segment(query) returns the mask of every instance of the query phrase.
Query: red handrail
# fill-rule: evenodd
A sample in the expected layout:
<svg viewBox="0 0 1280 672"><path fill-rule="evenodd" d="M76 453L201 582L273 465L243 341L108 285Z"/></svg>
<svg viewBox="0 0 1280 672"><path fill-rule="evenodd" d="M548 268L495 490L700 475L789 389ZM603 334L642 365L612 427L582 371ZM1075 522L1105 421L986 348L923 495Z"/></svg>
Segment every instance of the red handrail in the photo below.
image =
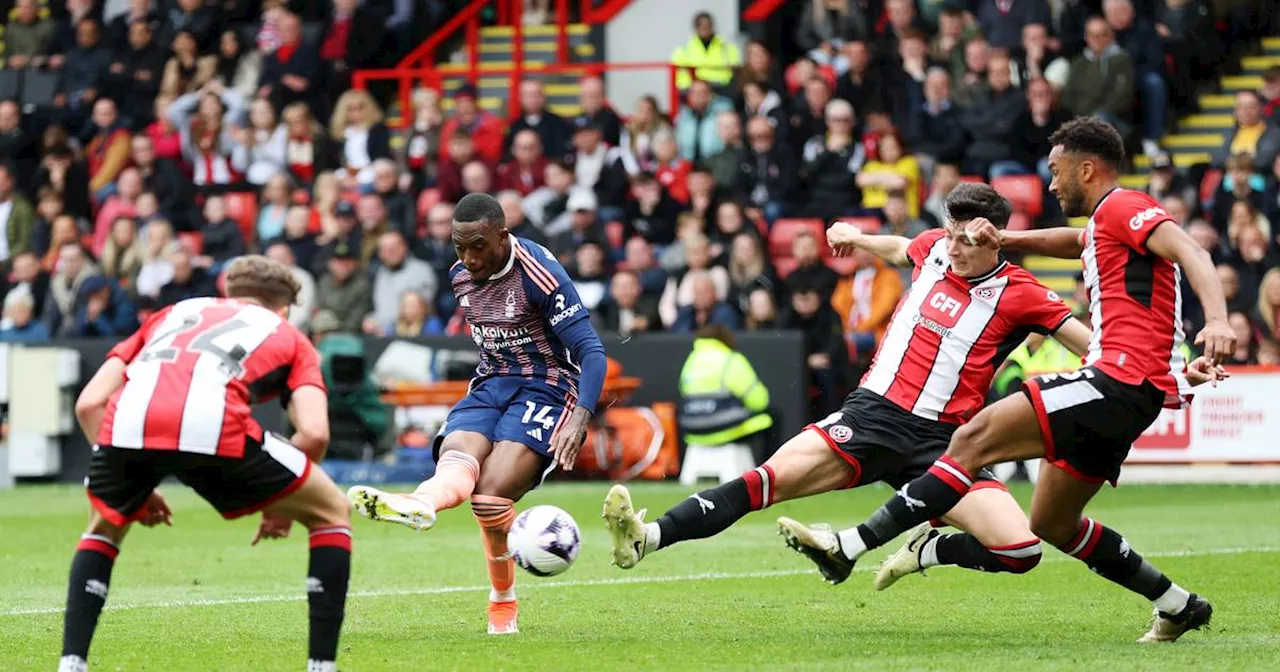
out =
<svg viewBox="0 0 1280 672"><path fill-rule="evenodd" d="M433 63L436 50L457 31L465 26L468 31L468 39L473 51L478 50L478 40L469 39L473 30L478 34L480 13L486 8L497 1L500 16L509 13L501 7L504 3L499 0L474 0L437 30L421 44L400 60L397 67L411 67L426 63ZM517 4L521 0L515 0L512 5Z"/></svg>
<svg viewBox="0 0 1280 672"><path fill-rule="evenodd" d="M750 22L764 21L771 16L786 3L786 0L756 0L742 12L742 20Z"/></svg>
<svg viewBox="0 0 1280 672"><path fill-rule="evenodd" d="M604 0L599 6L595 6L594 0L581 0L581 21L586 24L595 25L609 22L630 4L632 0Z"/></svg>
<svg viewBox="0 0 1280 672"><path fill-rule="evenodd" d="M358 89L366 89L370 81L397 81L402 112L399 120L391 125L399 127L411 122L412 116L412 91L415 84L442 91L444 78L462 76L473 82L481 75L510 76L512 89L516 91L527 74L576 74L582 77L599 76L611 71L664 70L668 72L667 83L670 105L669 113L674 118L679 111L680 103L679 89L676 85L677 67L667 62L591 63L552 65L526 65L518 62L512 67L480 68L477 62L464 69L448 70L433 66L417 68L400 68L360 70L353 73L352 87ZM508 111L513 113L518 102L517 98L509 98Z"/></svg>

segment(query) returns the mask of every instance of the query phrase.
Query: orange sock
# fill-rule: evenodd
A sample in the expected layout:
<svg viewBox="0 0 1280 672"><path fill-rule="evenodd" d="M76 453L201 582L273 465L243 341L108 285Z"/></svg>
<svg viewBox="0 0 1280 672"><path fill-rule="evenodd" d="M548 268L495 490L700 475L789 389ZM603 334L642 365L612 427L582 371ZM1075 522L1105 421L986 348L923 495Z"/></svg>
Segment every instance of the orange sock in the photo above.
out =
<svg viewBox="0 0 1280 672"><path fill-rule="evenodd" d="M480 466L475 457L456 450L452 450L443 454L437 463L435 473L432 478L420 484L413 494L417 497L428 499L438 511L455 508L471 496L478 478Z"/></svg>
<svg viewBox="0 0 1280 672"><path fill-rule="evenodd" d="M490 599L495 602L514 601L514 561L508 556L507 536L516 515L513 501L507 498L487 495L474 495L471 497L473 513L480 525L487 558L492 589Z"/></svg>

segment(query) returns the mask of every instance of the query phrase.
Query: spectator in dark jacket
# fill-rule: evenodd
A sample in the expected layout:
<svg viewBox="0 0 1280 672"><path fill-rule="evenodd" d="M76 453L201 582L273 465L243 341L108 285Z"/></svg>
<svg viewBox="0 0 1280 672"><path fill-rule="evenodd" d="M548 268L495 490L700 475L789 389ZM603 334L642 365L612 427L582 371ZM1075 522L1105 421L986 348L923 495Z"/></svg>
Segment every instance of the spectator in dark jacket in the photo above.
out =
<svg viewBox="0 0 1280 672"><path fill-rule="evenodd" d="M851 103L855 110L864 112L872 110L889 111L892 105L888 99L889 86L885 73L875 59L868 44L864 41L854 40L845 44L842 50L849 69L837 80L835 96Z"/></svg>
<svg viewBox="0 0 1280 672"><path fill-rule="evenodd" d="M815 417L819 417L835 410L839 405L842 391L841 387L846 377L849 359L838 314L830 306L829 295L824 299L817 287L804 281L787 278L790 289L790 306L779 318L779 328L799 331L804 334L806 361L810 375L809 384L818 391L813 400Z"/></svg>
<svg viewBox="0 0 1280 672"><path fill-rule="evenodd" d="M204 224L201 228L203 239L202 257L197 260L197 265L208 268L213 275L218 274L224 264L234 258L246 254L245 238L236 221L229 218L226 204L223 198L218 196L211 196L206 200L203 211Z"/></svg>
<svg viewBox="0 0 1280 672"><path fill-rule="evenodd" d="M828 130L825 138L816 137L806 146L804 164L800 172L807 189L803 211L806 216L830 219L849 214L858 207L861 197L854 177L862 162L863 152L854 135L854 110L846 101L835 99L828 104L825 113Z"/></svg>
<svg viewBox="0 0 1280 672"><path fill-rule="evenodd" d="M170 306L186 299L216 296L216 287L214 278L203 268L194 265L191 253L184 245L176 244L171 248L168 256L173 269L173 278L159 290L158 306Z"/></svg>
<svg viewBox="0 0 1280 672"><path fill-rule="evenodd" d="M689 272L687 279L691 284L693 300L691 304L680 309L670 331L678 333L692 333L705 326L718 324L735 330L741 328L741 319L737 312L726 302L717 300L715 283L706 271L695 270Z"/></svg>
<svg viewBox="0 0 1280 672"><path fill-rule="evenodd" d="M1057 129L1069 119L1068 115L1055 104L1053 90L1046 80L1039 79L1029 82L1026 86L1027 105L1017 123L1014 136L1020 143L1015 152L1015 160L1029 171L1034 170L1041 178L1047 187L1051 177L1048 168L1048 154L1052 146L1048 139Z"/></svg>
<svg viewBox="0 0 1280 672"><path fill-rule="evenodd" d="M108 70L106 81L107 93L119 103L122 115L128 119L132 128L143 128L152 121L153 101L158 94L168 55L166 51L155 43L151 25L144 21L137 21L129 27L128 41L124 48L117 49Z"/></svg>
<svg viewBox="0 0 1280 672"><path fill-rule="evenodd" d="M320 58L326 67L322 70L325 81L323 85L329 101L335 100L346 90L350 88L352 72L360 69L375 68L383 65L383 57L387 50L385 43L387 30L385 14L368 2L360 3L355 0L333 0L333 13L325 29L318 50Z"/></svg>
<svg viewBox="0 0 1280 672"><path fill-rule="evenodd" d="M547 109L545 90L541 81L529 79L522 82L519 90L520 116L510 126L505 137L503 148L503 162L512 158L512 146L517 134L524 130L533 130L540 138L543 152L547 157L556 158L570 154L572 150L570 144L572 133L572 127L566 120Z"/></svg>
<svg viewBox="0 0 1280 672"><path fill-rule="evenodd" d="M214 50L219 28L217 13L215 9L203 0L176 0L168 16L168 23L175 32L190 32L195 36L200 53L209 53Z"/></svg>
<svg viewBox="0 0 1280 672"><path fill-rule="evenodd" d="M153 0L129 0L129 8L123 13L116 16L109 21L106 27L106 34L110 48L116 51L121 51L128 48L130 40L130 27L139 22L147 23L151 29L155 41L159 44L167 44L172 36L168 34L166 19L152 8Z"/></svg>
<svg viewBox="0 0 1280 672"><path fill-rule="evenodd" d="M1021 145L1016 136L1017 122L1026 104L1021 91L1012 86L1009 56L997 52L990 57L986 85L975 89L972 104L962 113L963 124L971 139L965 154L965 170L969 174L997 176L1022 172L1018 166L1007 163L1015 160L1015 149Z"/></svg>
<svg viewBox="0 0 1280 672"><path fill-rule="evenodd" d="M791 197L797 176L796 163L791 153L786 149L778 146L775 128L766 117L753 117L747 123L748 148L745 153L734 190L738 199L748 204L753 217L762 217L769 223L784 215L785 205Z"/></svg>
<svg viewBox="0 0 1280 672"><path fill-rule="evenodd" d="M851 40L867 38L870 31L860 2L849 0L810 0L807 7L802 10L795 34L796 46L803 50L817 63L834 67L837 72L843 73L848 64L841 55L841 48Z"/></svg>
<svg viewBox="0 0 1280 672"><path fill-rule="evenodd" d="M277 110L295 102L313 102L312 84L316 79L321 63L316 48L304 42L300 22L296 15L286 13L281 16L276 23L279 46L270 54L264 57L259 83L259 96L269 96Z"/></svg>
<svg viewBox="0 0 1280 672"><path fill-rule="evenodd" d="M1153 156L1159 152L1159 140L1164 136L1166 108L1168 103L1168 91L1164 78L1165 72L1164 47L1160 36L1149 21L1137 17L1131 0L1104 0L1103 7L1106 21L1114 32L1117 45L1129 56L1133 67L1136 87L1135 94L1141 96L1143 115L1143 150L1149 156Z"/></svg>
<svg viewBox="0 0 1280 672"><path fill-rule="evenodd" d="M1175 104L1184 109L1194 108L1196 83L1209 77L1213 68L1217 67L1223 56L1224 44L1214 25L1214 11L1209 0L1156 0L1154 14L1155 30L1163 40L1164 50L1172 62L1170 81Z"/></svg>
<svg viewBox="0 0 1280 672"><path fill-rule="evenodd" d="M106 83L107 69L111 58L109 50L101 44L101 25L94 19L82 19L76 28L76 45L67 51L60 75L58 90L53 103L64 112L62 116L68 128L76 129L83 125L95 100L103 94Z"/></svg>
<svg viewBox="0 0 1280 672"><path fill-rule="evenodd" d="M1045 23L1050 20L1050 9L1047 0L978 0L975 17L982 33L991 46L1011 51L1020 45L1024 26L1031 23Z"/></svg>
<svg viewBox="0 0 1280 672"><path fill-rule="evenodd" d="M576 129L572 141L577 151L574 158L575 181L578 186L592 191L596 197L601 214L607 221L614 221L621 216L621 208L624 204L629 186L627 173L622 163L620 152L603 141L601 129L594 125L588 124Z"/></svg>
<svg viewBox="0 0 1280 672"><path fill-rule="evenodd" d="M1132 128L1130 120L1134 97L1134 68L1129 56L1115 43L1114 34L1105 20L1095 17L1086 24L1086 51L1072 60L1067 81L1061 97L1068 112L1077 116L1100 116L1124 133Z"/></svg>
<svg viewBox="0 0 1280 672"><path fill-rule="evenodd" d="M950 75L944 68L937 66L929 69L923 86L924 104L910 115L910 123L905 130L907 144L919 153L928 156L936 162L957 162L963 157L966 144L965 130L961 122L961 111L952 103Z"/></svg>
<svg viewBox="0 0 1280 672"><path fill-rule="evenodd" d="M631 192L632 198L625 207L622 221L624 240L639 235L651 244L666 246L675 240L676 221L683 209L666 191L652 173L642 172L631 179Z"/></svg>
<svg viewBox="0 0 1280 672"><path fill-rule="evenodd" d="M79 289L76 300L75 319L70 331L63 331L64 336L95 338L121 338L129 334L138 327L137 311L125 292L113 281L102 276L95 275L85 280Z"/></svg>
<svg viewBox="0 0 1280 672"><path fill-rule="evenodd" d="M40 160L40 154L36 136L23 129L22 122L21 109L15 100L0 101L0 162L6 162L13 165L17 173L24 181L24 188L27 177L33 174Z"/></svg>

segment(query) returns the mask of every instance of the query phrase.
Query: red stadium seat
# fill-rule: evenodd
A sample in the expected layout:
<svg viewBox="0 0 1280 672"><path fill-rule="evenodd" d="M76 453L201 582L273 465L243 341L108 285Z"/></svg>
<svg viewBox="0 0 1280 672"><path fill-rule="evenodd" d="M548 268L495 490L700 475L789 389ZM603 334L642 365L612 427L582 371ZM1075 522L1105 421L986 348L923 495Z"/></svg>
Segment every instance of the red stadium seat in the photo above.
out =
<svg viewBox="0 0 1280 672"><path fill-rule="evenodd" d="M780 219L775 221L768 240L769 253L771 257L790 257L792 240L799 232L807 230L813 234L819 243L819 247L824 246L825 225L821 219Z"/></svg>
<svg viewBox="0 0 1280 672"><path fill-rule="evenodd" d="M616 249L622 249L626 243L623 239L624 229L622 222L612 221L605 224L605 234L610 244Z"/></svg>
<svg viewBox="0 0 1280 672"><path fill-rule="evenodd" d="M796 269L798 263L794 258L788 257L777 257L773 259L773 264L779 280L784 280L792 272Z"/></svg>
<svg viewBox="0 0 1280 672"><path fill-rule="evenodd" d="M881 221L875 217L857 217L853 218L847 218L840 220L854 225L862 232L868 234L880 234L882 227Z"/></svg>
<svg viewBox="0 0 1280 672"><path fill-rule="evenodd" d="M842 276L850 276L857 270L858 266L857 260L852 256L847 256L843 257L833 257L826 260L826 264Z"/></svg>
<svg viewBox="0 0 1280 672"><path fill-rule="evenodd" d="M227 207L228 216L237 222L246 241L253 241L256 237L256 221L258 213L257 195L251 192L230 192L223 197Z"/></svg>
<svg viewBox="0 0 1280 672"><path fill-rule="evenodd" d="M1207 210L1213 198L1223 179L1224 175L1222 169L1211 168L1205 172L1199 186L1199 195L1201 206Z"/></svg>
<svg viewBox="0 0 1280 672"><path fill-rule="evenodd" d="M203 238L201 232L181 232L176 235L178 239L183 245L193 255L200 255L203 248Z"/></svg>
<svg viewBox="0 0 1280 672"><path fill-rule="evenodd" d="M1039 218L1043 211L1043 200L1044 186L1042 181L1037 175L1012 175L999 177L991 181L991 186L1004 197L1012 202L1014 210L1025 214L1033 220Z"/></svg>
<svg viewBox="0 0 1280 672"><path fill-rule="evenodd" d="M1010 218L1006 228L1011 231L1024 231L1029 230L1034 227L1032 220L1027 214L1020 212L1014 212Z"/></svg>

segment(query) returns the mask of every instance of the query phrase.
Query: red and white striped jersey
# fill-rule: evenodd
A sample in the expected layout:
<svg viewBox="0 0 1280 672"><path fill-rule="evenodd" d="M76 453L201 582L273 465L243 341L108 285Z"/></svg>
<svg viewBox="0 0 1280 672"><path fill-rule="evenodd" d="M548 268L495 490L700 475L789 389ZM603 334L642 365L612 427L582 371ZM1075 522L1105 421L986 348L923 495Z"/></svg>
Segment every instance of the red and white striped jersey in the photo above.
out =
<svg viewBox="0 0 1280 672"><path fill-rule="evenodd" d="M1179 408L1190 400L1191 388L1185 377L1186 362L1180 350L1184 337L1181 310L1181 272L1176 264L1150 251L1145 244L1160 223L1173 220L1155 200L1142 191L1116 188L1099 202L1083 233L1083 278L1087 288L1093 331L1086 362L1121 382L1137 386L1147 379L1166 394L1166 407Z"/></svg>
<svg viewBox="0 0 1280 672"><path fill-rule="evenodd" d="M111 396L97 439L99 444L122 448L184 451L229 457L243 457L246 435L260 441L264 431L251 416L251 406L310 385L325 389L318 353L304 335L277 314L258 305L230 299L200 298L182 301L151 316L138 331L107 353L126 362L125 384Z"/></svg>
<svg viewBox="0 0 1280 672"><path fill-rule="evenodd" d="M977 278L963 278L952 272L944 231L933 229L913 239L906 253L914 266L912 286L901 300L861 386L924 419L962 425L982 408L992 379L1000 363L1031 333L1052 334L1072 316L1060 298L1020 267L1003 260L990 272Z"/></svg>

